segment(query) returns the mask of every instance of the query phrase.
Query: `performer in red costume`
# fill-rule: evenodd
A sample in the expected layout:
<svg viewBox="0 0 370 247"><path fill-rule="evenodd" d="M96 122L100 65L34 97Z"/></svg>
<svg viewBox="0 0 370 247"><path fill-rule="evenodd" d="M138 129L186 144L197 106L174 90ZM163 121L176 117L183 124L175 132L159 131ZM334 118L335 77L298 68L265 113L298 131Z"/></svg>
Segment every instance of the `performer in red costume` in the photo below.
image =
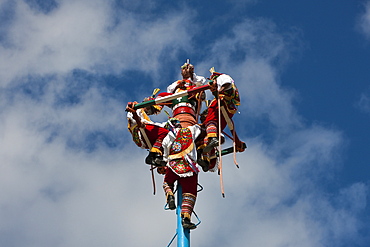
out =
<svg viewBox="0 0 370 247"><path fill-rule="evenodd" d="M164 148L164 158L167 162L167 168L163 184L163 188L166 196L168 205L172 211L176 208L173 190L175 181L176 181L182 186L182 197L181 210L182 224L184 228L195 229L196 225L191 222L191 216L195 205L197 194L198 174L199 168L196 162L196 150L194 141L200 133L200 126L195 125L184 128L181 127L180 122L178 122L173 130L168 133L162 144Z"/></svg>
<svg viewBox="0 0 370 247"><path fill-rule="evenodd" d="M133 140L139 147L150 150L149 155L145 158L145 163L152 165L158 166L165 165L163 162L163 150L162 143L163 139L168 135L169 130L164 127L166 123L156 123L151 121L148 115L157 114L160 112L161 108L160 106L152 106L135 110L133 108L137 102L129 102L126 107L128 123L128 131L132 134Z"/></svg>
<svg viewBox="0 0 370 247"><path fill-rule="evenodd" d="M178 118L180 121L182 127L186 127L191 126L197 124L196 117L197 112L198 108L197 99L202 94L196 94L190 97L185 96L178 99L174 100L172 105L173 117ZM204 77L196 75L194 72L194 67L191 63L186 63L181 66L181 74L183 79L174 82L167 87L167 93L176 93L188 90L192 88L204 85L207 81Z"/></svg>
<svg viewBox="0 0 370 247"><path fill-rule="evenodd" d="M172 117L180 120L169 133L163 141L164 154L164 158L167 162L167 168L164 180L163 185L169 208L173 210L176 208L173 191L175 180L182 186L182 195L181 210L182 224L184 228L194 229L197 226L191 222L191 216L194 208L197 195L198 173L200 168L196 162L197 157L195 140L200 136L201 132L200 126L197 124L196 115L198 103L197 100L200 94L189 96L185 96L172 101ZM194 72L194 66L189 63L185 63L181 68L182 80L178 80L168 86L167 93L160 94L157 96L164 96L169 94L178 93L195 87L204 85L207 80L201 76L197 76Z"/></svg>
<svg viewBox="0 0 370 247"><path fill-rule="evenodd" d="M205 145L199 149L198 153L199 157L201 153L206 154L205 156L210 152L217 146L219 145L218 135L219 131L223 131L226 126L228 121L232 123L232 119L233 115L237 112L237 108L240 104L240 99L238 90L236 86L232 77L226 74L215 72L214 68L210 68L211 76L209 83L210 89L215 97L211 102L208 108L208 113L203 123L206 129L207 135L204 141ZM236 134L235 129L232 130L237 151L242 152L245 148L245 144L240 140ZM209 161L206 157L201 157L203 158L198 158L198 162L200 163L202 167L207 167ZM218 98L220 99L221 107L221 116L219 116L219 111ZM221 124L219 127L219 117Z"/></svg>

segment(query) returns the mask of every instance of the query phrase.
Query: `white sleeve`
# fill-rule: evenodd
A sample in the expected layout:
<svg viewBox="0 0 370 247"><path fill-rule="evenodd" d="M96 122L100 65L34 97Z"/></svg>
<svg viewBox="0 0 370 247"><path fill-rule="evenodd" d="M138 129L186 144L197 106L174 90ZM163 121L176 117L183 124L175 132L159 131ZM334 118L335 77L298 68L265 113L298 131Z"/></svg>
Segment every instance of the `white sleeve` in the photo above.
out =
<svg viewBox="0 0 370 247"><path fill-rule="evenodd" d="M199 125L198 124L194 124L196 125L188 126L188 127L192 133L193 137L194 142L195 140L201 133L201 129Z"/></svg>
<svg viewBox="0 0 370 247"><path fill-rule="evenodd" d="M197 87L207 84L207 81L205 77L196 75L197 74L193 73L193 78L194 78L193 82Z"/></svg>
<svg viewBox="0 0 370 247"><path fill-rule="evenodd" d="M172 132L169 132L163 140L162 142L163 152L163 157L164 161L168 162L168 160L169 150L175 138Z"/></svg>
<svg viewBox="0 0 370 247"><path fill-rule="evenodd" d="M147 118L149 118L149 120L148 120L144 117L144 113L146 115L144 112L145 111L141 108L139 109L137 109L136 112L138 116L139 116L142 123L149 124L154 124L154 122L150 120L150 119L147 115Z"/></svg>
<svg viewBox="0 0 370 247"><path fill-rule="evenodd" d="M177 83L179 81L176 81L174 82L170 85L167 87L167 92L170 93L174 93L175 87L176 89Z"/></svg>
<svg viewBox="0 0 370 247"><path fill-rule="evenodd" d="M136 125L136 122L134 118L133 119L133 114L130 112L128 112L127 115L127 119L130 125Z"/></svg>

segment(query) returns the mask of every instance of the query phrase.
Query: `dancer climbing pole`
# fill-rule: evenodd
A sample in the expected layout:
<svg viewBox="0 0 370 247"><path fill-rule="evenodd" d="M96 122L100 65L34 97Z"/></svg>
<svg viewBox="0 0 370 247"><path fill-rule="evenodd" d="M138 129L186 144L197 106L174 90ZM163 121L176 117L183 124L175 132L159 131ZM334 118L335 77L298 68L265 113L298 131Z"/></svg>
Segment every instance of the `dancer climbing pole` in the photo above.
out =
<svg viewBox="0 0 370 247"><path fill-rule="evenodd" d="M235 158L235 153L244 151L246 147L245 143L240 140L236 133L234 123L232 119L240 102L239 93L232 78L228 75L216 72L211 68L211 75L208 80L194 73L194 66L187 61L181 68L182 79L174 82L167 87L167 91L157 94L159 90L154 91L152 97L148 97L142 103L132 102L128 103L126 108L128 121L128 127L135 143L141 148L148 149L149 153L145 160L146 163L158 168L160 174L164 174L163 187L168 209L173 210L177 209L181 230L185 232L196 228L197 224L194 224L191 220L197 197L197 190L199 171L214 171L218 166L222 195L224 196L222 173L222 160L221 156L233 152ZM164 106L168 106L173 112L169 114L169 120L164 123L153 123L147 115L158 114ZM206 104L207 108L202 115L200 112L205 95L204 91L210 89L214 97L210 104ZM225 141L224 135L233 140L233 147L221 151L221 144ZM180 190L176 207L174 190L175 182ZM222 131L228 126L231 132L231 136ZM197 122L199 115L201 122Z"/></svg>

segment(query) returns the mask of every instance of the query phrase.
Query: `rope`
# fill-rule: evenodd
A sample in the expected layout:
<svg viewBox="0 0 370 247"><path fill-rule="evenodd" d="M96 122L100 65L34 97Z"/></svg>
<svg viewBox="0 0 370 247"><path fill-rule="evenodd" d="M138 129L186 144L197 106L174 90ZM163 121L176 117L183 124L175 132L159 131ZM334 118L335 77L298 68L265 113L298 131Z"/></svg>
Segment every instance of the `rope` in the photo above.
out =
<svg viewBox="0 0 370 247"><path fill-rule="evenodd" d="M202 94L205 92L201 91L198 96L197 105L197 110L195 119L198 124L198 121L201 109L202 99L201 100Z"/></svg>
<svg viewBox="0 0 370 247"><path fill-rule="evenodd" d="M238 169L239 167L239 166L236 160L236 132L234 127L235 127L232 120L228 115L224 107L222 105L221 111L225 120L226 121L229 128L233 135L233 138L229 137L229 138L233 140L233 157L234 163Z"/></svg>
<svg viewBox="0 0 370 247"><path fill-rule="evenodd" d="M170 247L172 243L176 237L177 235L177 231L167 246L168 247Z"/></svg>
<svg viewBox="0 0 370 247"><path fill-rule="evenodd" d="M193 209L193 213L195 217L196 217L198 221L195 225L196 227L201 224L201 221L199 217ZM173 242L177 236L178 235L177 230L173 237L170 241L168 245L166 246L169 247L170 247ZM198 183L197 185L201 187L197 192L199 192L203 190L203 186ZM174 195L177 193L177 188L173 191ZM167 210L170 208L167 208L167 203L164 207L165 210Z"/></svg>
<svg viewBox="0 0 370 247"><path fill-rule="evenodd" d="M197 185L201 188L198 190L197 191L197 192L201 192L203 190L203 186L202 185L198 183Z"/></svg>
<svg viewBox="0 0 370 247"><path fill-rule="evenodd" d="M156 186L154 176L154 170L155 168L152 164L150 168L152 181L153 189L153 195L157 194L156 193ZM145 129L143 128L139 128L142 135L143 136L148 148L151 149L152 147L152 146L148 137L145 132Z"/></svg>
<svg viewBox="0 0 370 247"><path fill-rule="evenodd" d="M235 142L236 138L236 132L235 130L236 129L232 130L233 136L233 156L234 164L235 164L238 169L239 167L239 166L236 159L236 140Z"/></svg>
<svg viewBox="0 0 370 247"><path fill-rule="evenodd" d="M179 234L176 232L173 237L170 241L168 245L166 246L169 247L170 247L173 242L177 236ZM195 215L198 221L195 225L197 227L200 223L201 225L201 221L197 214L196 215L195 211L193 211L194 217Z"/></svg>
<svg viewBox="0 0 370 247"><path fill-rule="evenodd" d="M229 134L225 133L227 132L222 131L222 133L232 140L233 140L233 151L234 159L234 163L238 169L239 167L239 166L236 160L236 141L235 143L236 136L236 132L234 129L233 136L232 138Z"/></svg>
<svg viewBox="0 0 370 247"><path fill-rule="evenodd" d="M222 113L222 114L224 117L225 121L226 121L228 126L231 131L234 130L234 125L232 121L228 115L224 107L224 106L219 107L222 109L220 109Z"/></svg>
<svg viewBox="0 0 370 247"><path fill-rule="evenodd" d="M218 148L219 152L219 168L220 182L221 192L223 197L225 197L224 189L223 178L222 166L221 145L221 101L219 97L218 96L217 102L218 100L218 132L219 144Z"/></svg>

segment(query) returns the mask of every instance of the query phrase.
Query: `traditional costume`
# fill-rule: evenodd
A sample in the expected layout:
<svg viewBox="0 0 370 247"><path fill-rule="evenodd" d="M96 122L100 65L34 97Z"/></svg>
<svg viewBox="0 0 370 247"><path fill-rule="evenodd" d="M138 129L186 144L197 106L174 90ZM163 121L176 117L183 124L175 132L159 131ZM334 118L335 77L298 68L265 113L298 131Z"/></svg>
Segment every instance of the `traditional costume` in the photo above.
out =
<svg viewBox="0 0 370 247"><path fill-rule="evenodd" d="M212 74L210 79L211 90L215 97L211 102L208 108L208 112L204 120L204 125L206 129L207 135L204 141L205 145L199 148L198 154L202 153L206 155L197 161L201 163L202 167L205 167L209 164L208 153L215 147L219 145L218 137L218 133L224 130L227 124L233 125L232 120L233 115L237 112L237 108L240 104L240 99L238 90L236 86L232 77L226 74L215 72L213 67L210 71ZM238 151L244 151L244 143L239 140L236 134L234 129L232 129L233 134L236 142ZM218 99L220 99L220 106L219 106ZM219 116L219 111L221 112L221 116ZM208 159L208 161L206 162L203 161ZM220 120L220 126L218 125Z"/></svg>
<svg viewBox="0 0 370 247"><path fill-rule="evenodd" d="M187 96L182 97L177 99L172 102L172 106L173 116L174 117L179 119L182 127L186 127L191 126L197 124L196 118L197 106L197 97L200 97L200 94L198 94L191 98ZM181 72L183 79L174 82L167 87L167 93L176 93L191 89L192 88L204 85L207 81L203 76L199 76L194 73L194 66L186 62L181 68Z"/></svg>
<svg viewBox="0 0 370 247"><path fill-rule="evenodd" d="M182 187L182 194L183 198L181 208L181 215L183 219L183 226L186 228L194 229L195 225L191 222L191 218L197 195L198 173L200 167L196 164L197 157L195 145L194 141L200 133L200 128L198 125L194 125L184 128L177 128L170 132L168 134L165 138L162 143L164 150L164 158L167 162L167 168L163 184L163 187L167 200L170 209L175 209L174 196L173 190L175 181L177 181Z"/></svg>
<svg viewBox="0 0 370 247"><path fill-rule="evenodd" d="M199 76L194 73L194 67L193 65L189 63L185 63L185 64L181 66L181 68L182 72L181 72L183 79L181 80L177 80L167 87L167 92L169 93L173 93L180 92L176 89L188 90L185 88L194 87L198 87L206 84L207 82L206 78L202 76Z"/></svg>
<svg viewBox="0 0 370 247"><path fill-rule="evenodd" d="M163 139L168 135L169 130L165 128L166 123L156 123L151 121L147 113L148 109L144 108L133 110L129 105L125 108L132 110L127 112L128 129L132 136L133 140L137 146L141 148L150 150L149 154L146 158L145 161L147 164L159 166L160 165L166 164L162 162L163 156L163 150L162 143ZM154 111L159 109L154 108L148 111Z"/></svg>

